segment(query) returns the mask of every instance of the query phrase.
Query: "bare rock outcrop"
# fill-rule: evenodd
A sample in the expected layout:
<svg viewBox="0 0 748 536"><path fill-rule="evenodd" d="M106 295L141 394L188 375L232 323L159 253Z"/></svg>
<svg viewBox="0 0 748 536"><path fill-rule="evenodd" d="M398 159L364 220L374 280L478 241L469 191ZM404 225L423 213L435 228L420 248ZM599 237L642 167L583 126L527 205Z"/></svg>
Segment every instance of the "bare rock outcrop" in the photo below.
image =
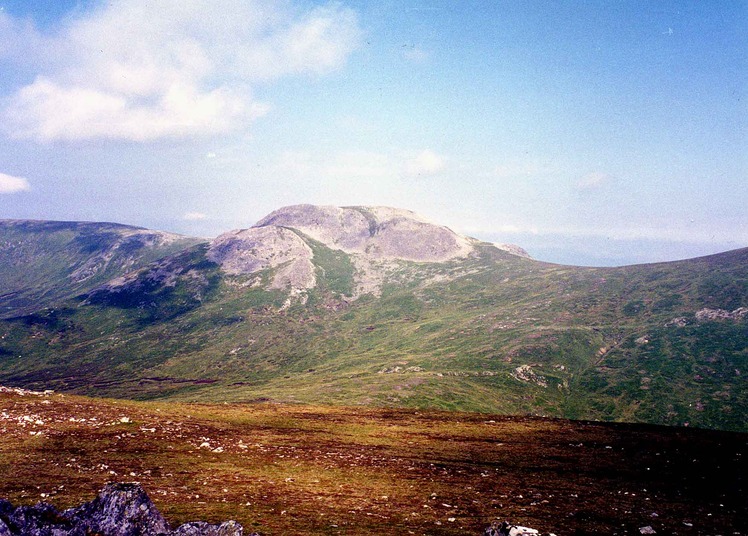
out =
<svg viewBox="0 0 748 536"><path fill-rule="evenodd" d="M489 525L484 531L484 536L541 536L541 534L538 530L523 526L513 525L506 521L500 521L496 520ZM551 533L547 536L555 536L555 534Z"/></svg>
<svg viewBox="0 0 748 536"><path fill-rule="evenodd" d="M135 228L122 227L111 233L101 235L107 239L94 245L85 243L85 238L92 239L84 235L80 238L80 242L84 242L82 248L90 250L91 256L81 265L71 272L69 277L76 282L82 282L105 270L117 254L121 257L120 262L125 269L134 265L140 251L166 246L176 242L189 240L182 236L166 232Z"/></svg>
<svg viewBox="0 0 748 536"><path fill-rule="evenodd" d="M291 295L302 295L317 284L313 250L307 242L311 239L331 249L342 251L350 256L356 271L356 295L377 290L392 263L401 261L424 262L442 262L459 257L467 257L473 250L475 240L457 234L445 227L430 223L411 211L382 207L342 207L303 205L294 205L274 211L251 228L224 233L211 242L208 251L208 259L219 264L224 272L235 275L256 273L266 269L273 269L270 288L291 290Z"/></svg>
<svg viewBox="0 0 748 536"><path fill-rule="evenodd" d="M51 504L39 503L33 506L23 506L14 508L8 501L0 500L0 536L83 536L94 534L105 536L242 536L243 530L242 526L234 521L228 521L216 526L202 522L186 523L174 531L140 486L133 483L112 483L106 485L94 500L78 507L59 512Z"/></svg>
<svg viewBox="0 0 748 536"><path fill-rule="evenodd" d="M269 226L267 227L256 227L224 233L211 242L207 255L210 260L219 264L227 274L252 274L269 268L276 269L269 288L288 289L297 291L314 287L316 281L314 264L312 263L313 251L294 231L281 227Z"/></svg>
<svg viewBox="0 0 748 536"><path fill-rule="evenodd" d="M440 262L469 255L473 249L474 241L458 234L446 227L433 224L411 211L386 207L342 207L303 205L280 208L258 222L255 227L277 226L294 228L333 249L339 249L350 254L363 254L372 259L378 260L396 259L420 262Z"/></svg>
<svg viewBox="0 0 748 536"><path fill-rule="evenodd" d="M317 284L317 269L314 262L313 241L348 255L355 270L352 298L369 293L377 294L390 273L396 271L404 263L440 263L467 257L474 253L479 241L456 233L447 227L432 223L411 211L379 206L362 206L342 207L301 204L278 209L262 219L251 228L224 233L210 243L208 258L221 266L222 270L230 274L253 274L266 269L273 269L271 288L291 290L291 296L302 296ZM528 256L523 249L509 245L495 246L518 256Z"/></svg>
<svg viewBox="0 0 748 536"><path fill-rule="evenodd" d="M748 308L744 307L740 307L732 311L728 311L723 309L719 309L703 308L695 313L695 317L697 321L733 320L740 320L744 318L748 315Z"/></svg>
<svg viewBox="0 0 748 536"><path fill-rule="evenodd" d="M515 244L503 243L495 243L492 245L499 249L523 258L532 259L531 255L523 248Z"/></svg>

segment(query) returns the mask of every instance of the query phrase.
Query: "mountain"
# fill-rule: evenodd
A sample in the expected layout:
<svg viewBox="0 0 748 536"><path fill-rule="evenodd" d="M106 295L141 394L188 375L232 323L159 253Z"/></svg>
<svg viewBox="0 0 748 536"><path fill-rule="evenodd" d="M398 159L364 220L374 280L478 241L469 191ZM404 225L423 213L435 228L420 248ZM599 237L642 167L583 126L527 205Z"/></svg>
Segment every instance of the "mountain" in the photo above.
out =
<svg viewBox="0 0 748 536"><path fill-rule="evenodd" d="M291 288L297 295L315 287L317 283L315 260L327 255L319 247L340 252L338 256L346 266L337 268L347 272L351 279L339 289L351 298L368 293L378 293L389 269L399 262L406 261L417 263L441 263L458 258L466 258L471 254L477 241L457 234L447 228L427 222L413 212L385 207L321 207L309 205L285 207L272 213L247 230L231 232L221 236L210 245L209 258L218 263L225 272L233 274L252 274L263 268L271 267L276 269L271 288ZM328 274L323 270L323 279Z"/></svg>
<svg viewBox="0 0 748 536"><path fill-rule="evenodd" d="M532 260L517 246L498 246L465 237L404 210L381 207L321 207L302 205L276 210L251 228L228 232L209 242L186 242L148 264L113 266L104 279L81 288L56 259L70 248L80 255L74 240L45 254L42 245L37 246L38 265L29 263L27 285L16 284L16 292L43 296L37 307L8 305L0 329L0 384L128 398L241 402L257 400L451 409L696 426L748 431L745 416L748 404L748 248L686 261L614 268L589 268L555 265ZM34 287L50 264L56 266L59 291L48 297Z"/></svg>
<svg viewBox="0 0 748 536"><path fill-rule="evenodd" d="M111 278L124 272L140 268L157 259L180 250L199 241L198 240L168 233L109 223L91 223L15 220L0 220L0 318L31 312L92 289Z"/></svg>

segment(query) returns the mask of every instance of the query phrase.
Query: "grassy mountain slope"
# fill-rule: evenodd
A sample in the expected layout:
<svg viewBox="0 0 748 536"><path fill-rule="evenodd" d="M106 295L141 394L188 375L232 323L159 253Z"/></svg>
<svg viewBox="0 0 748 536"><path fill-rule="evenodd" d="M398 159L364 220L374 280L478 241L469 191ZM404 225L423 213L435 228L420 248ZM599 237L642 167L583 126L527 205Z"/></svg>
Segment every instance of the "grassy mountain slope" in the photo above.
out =
<svg viewBox="0 0 748 536"><path fill-rule="evenodd" d="M211 260L206 246L196 246L139 271L49 308L11 318L0 324L0 383L121 397L214 401L246 401L266 398L280 401L438 408L646 422L747 430L748 318L740 309L748 306L748 249L688 261L617 268L585 268L551 265L510 254L487 244L476 245L472 256L440 262L383 261L373 265L382 280L379 293L350 298L356 282L356 258L296 231L312 251L316 284L297 299L269 283L286 265L270 265L256 273L229 275Z"/></svg>
<svg viewBox="0 0 748 536"><path fill-rule="evenodd" d="M0 220L0 318L32 312L87 291L127 271L139 268L157 259L177 252L199 240L166 233L110 223L90 223L16 220Z"/></svg>

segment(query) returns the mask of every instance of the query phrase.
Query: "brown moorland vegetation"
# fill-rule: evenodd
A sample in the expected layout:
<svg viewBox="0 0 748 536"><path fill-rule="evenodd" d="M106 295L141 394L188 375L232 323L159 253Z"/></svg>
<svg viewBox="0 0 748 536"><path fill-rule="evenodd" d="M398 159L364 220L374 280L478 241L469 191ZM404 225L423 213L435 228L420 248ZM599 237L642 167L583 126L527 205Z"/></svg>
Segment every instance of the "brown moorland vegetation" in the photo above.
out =
<svg viewBox="0 0 748 536"><path fill-rule="evenodd" d="M138 481L173 525L196 519L218 522L231 518L262 534L479 534L492 519L501 518L556 534L640 534L639 528L650 525L658 534L748 534L748 514L745 507L748 435L695 429L397 409L353 408L271 404L213 405L150 403L94 399L50 393L43 394L2 388L0 392L0 496L18 505L47 501L62 509L88 501L108 481Z"/></svg>

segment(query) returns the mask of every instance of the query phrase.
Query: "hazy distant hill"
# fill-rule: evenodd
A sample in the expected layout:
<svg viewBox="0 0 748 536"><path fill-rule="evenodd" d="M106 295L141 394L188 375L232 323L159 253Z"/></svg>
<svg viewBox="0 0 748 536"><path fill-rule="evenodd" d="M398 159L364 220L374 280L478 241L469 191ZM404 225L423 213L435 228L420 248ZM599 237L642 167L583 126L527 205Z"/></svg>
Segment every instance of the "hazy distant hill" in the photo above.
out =
<svg viewBox="0 0 748 536"><path fill-rule="evenodd" d="M402 210L379 207L317 207L306 205L279 209L249 229L227 232L209 243L169 242L177 251L144 265L145 255L132 264L109 262L106 275L85 286L72 275L84 265L76 238L63 242L38 234L16 235L17 247L36 251L25 280L15 275L15 293L44 298L32 314L29 303L4 302L9 318L0 325L0 383L135 398L168 397L185 400L235 401L261 399L329 403L389 405L536 414L748 430L748 248L687 261L615 268L583 268L548 264L527 258L521 249L478 242ZM39 284L54 272L54 294ZM56 261L68 255L79 263Z"/></svg>

